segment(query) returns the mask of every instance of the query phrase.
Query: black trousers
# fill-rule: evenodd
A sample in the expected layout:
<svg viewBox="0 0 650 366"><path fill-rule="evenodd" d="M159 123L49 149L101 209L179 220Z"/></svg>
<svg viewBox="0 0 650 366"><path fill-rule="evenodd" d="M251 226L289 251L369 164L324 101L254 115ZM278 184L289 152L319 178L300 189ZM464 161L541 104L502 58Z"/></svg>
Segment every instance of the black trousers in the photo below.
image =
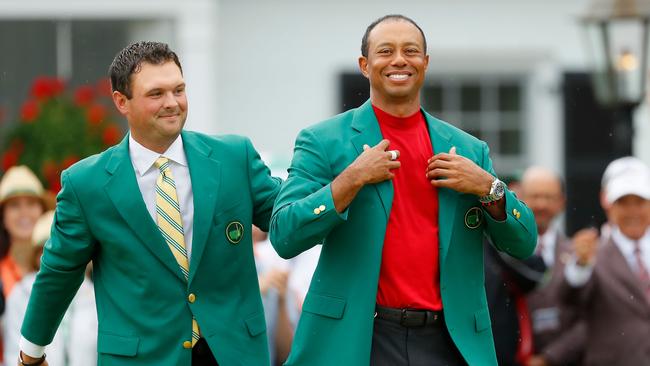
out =
<svg viewBox="0 0 650 366"><path fill-rule="evenodd" d="M200 338L199 340L192 349L192 366L219 366L211 351L207 343L204 338Z"/></svg>
<svg viewBox="0 0 650 366"><path fill-rule="evenodd" d="M370 366L462 366L467 365L451 338L443 322L419 327L406 327L390 320L375 318L371 354Z"/></svg>

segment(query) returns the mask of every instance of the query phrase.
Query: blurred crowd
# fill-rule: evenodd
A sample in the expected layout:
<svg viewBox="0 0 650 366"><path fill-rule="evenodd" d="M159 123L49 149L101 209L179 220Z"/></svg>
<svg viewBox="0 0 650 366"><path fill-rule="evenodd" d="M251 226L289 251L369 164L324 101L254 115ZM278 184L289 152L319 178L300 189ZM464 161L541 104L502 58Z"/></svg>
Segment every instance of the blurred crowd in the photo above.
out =
<svg viewBox="0 0 650 366"><path fill-rule="evenodd" d="M485 239L485 282L499 364L531 366L555 365L635 365L634 361L650 356L650 168L638 158L626 157L611 162L603 174L600 201L608 221L600 227L585 228L568 237L562 230L562 216L565 209L566 192L560 175L544 167L529 167L509 188L534 211L539 237L535 254L524 260L518 260L499 252ZM47 244L53 219L54 199L45 192L37 177L25 166L17 166L8 170L0 180L0 308L2 314L2 353L6 365L14 364L18 350L20 328L43 249ZM273 364L280 366L289 354L294 330L300 317L301 307L319 258L319 246L291 260L284 260L277 255L264 232L253 227L254 252L266 318L269 347ZM91 265L86 277L64 318L52 345L48 347L48 361L55 366L91 365L96 363L97 325Z"/></svg>

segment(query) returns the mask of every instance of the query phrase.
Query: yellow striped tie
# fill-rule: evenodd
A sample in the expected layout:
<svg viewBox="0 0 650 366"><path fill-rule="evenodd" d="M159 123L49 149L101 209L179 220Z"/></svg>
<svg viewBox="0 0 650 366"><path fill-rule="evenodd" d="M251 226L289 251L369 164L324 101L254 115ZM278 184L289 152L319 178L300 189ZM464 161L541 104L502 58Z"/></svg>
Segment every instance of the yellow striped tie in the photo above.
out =
<svg viewBox="0 0 650 366"><path fill-rule="evenodd" d="M165 239L181 270L187 282L189 275L189 263L185 244L183 228L175 183L171 172L169 160L163 157L159 157L154 164L160 172L156 182L156 201L157 223L160 231ZM200 337L200 333L197 321L192 317L192 346L194 346Z"/></svg>

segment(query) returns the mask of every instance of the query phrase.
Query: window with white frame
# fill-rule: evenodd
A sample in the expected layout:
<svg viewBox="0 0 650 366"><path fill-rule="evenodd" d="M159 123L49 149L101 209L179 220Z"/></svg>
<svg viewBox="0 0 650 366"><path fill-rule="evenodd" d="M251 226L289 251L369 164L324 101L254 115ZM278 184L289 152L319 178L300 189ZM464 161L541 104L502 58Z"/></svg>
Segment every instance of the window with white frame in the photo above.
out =
<svg viewBox="0 0 650 366"><path fill-rule="evenodd" d="M422 95L423 107L435 116L460 128L478 138L488 143L495 168L499 174L513 176L525 167L526 161L525 133L526 129L525 80L524 76L439 76L431 75L423 88Z"/></svg>

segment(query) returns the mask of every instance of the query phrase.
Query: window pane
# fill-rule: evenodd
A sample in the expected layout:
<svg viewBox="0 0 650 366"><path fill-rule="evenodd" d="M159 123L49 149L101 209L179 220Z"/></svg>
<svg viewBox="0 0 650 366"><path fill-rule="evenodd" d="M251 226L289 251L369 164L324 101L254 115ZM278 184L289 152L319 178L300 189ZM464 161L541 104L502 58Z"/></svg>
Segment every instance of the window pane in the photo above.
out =
<svg viewBox="0 0 650 366"><path fill-rule="evenodd" d="M423 94L423 105L425 109L431 113L436 114L440 113L443 109L443 91L441 86L436 84L432 84L434 85L425 86Z"/></svg>
<svg viewBox="0 0 650 366"><path fill-rule="evenodd" d="M516 155L521 153L521 130L500 130L500 149L499 153L506 155Z"/></svg>
<svg viewBox="0 0 650 366"><path fill-rule="evenodd" d="M26 21L0 21L0 50L2 50L0 58L0 127L2 122L11 123L17 120L20 106L27 98L32 83L38 76L56 76L56 23L51 21Z"/></svg>
<svg viewBox="0 0 650 366"><path fill-rule="evenodd" d="M502 111L519 111L521 108L521 89L520 85L516 84L504 84L499 86L499 109Z"/></svg>
<svg viewBox="0 0 650 366"><path fill-rule="evenodd" d="M99 79L107 77L109 66L115 56L121 49L127 45L128 40L127 31L131 22L123 21L80 21L72 23L72 56L73 74L71 82L73 85L77 85L89 83L94 83Z"/></svg>
<svg viewBox="0 0 650 366"><path fill-rule="evenodd" d="M461 88L461 109L464 111L479 111L481 108L481 92L480 85L463 85Z"/></svg>

